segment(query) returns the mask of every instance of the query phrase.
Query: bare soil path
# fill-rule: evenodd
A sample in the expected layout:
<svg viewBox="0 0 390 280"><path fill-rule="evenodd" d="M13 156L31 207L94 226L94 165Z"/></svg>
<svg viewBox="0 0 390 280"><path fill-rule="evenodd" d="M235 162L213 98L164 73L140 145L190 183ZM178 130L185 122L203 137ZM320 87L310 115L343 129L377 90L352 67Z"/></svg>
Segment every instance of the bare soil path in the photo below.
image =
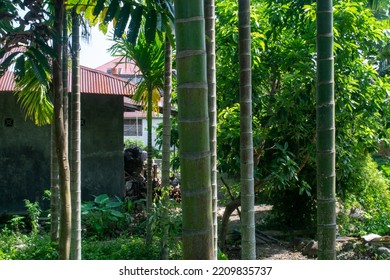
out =
<svg viewBox="0 0 390 280"><path fill-rule="evenodd" d="M267 232L269 231L263 233L268 237L277 239L280 242L257 242L256 247L256 251L257 259L272 260L306 260L309 259L300 252L294 249L289 242L279 240L278 236L281 232ZM237 211L234 211L230 217L229 222L229 227L227 239L227 248L226 253L229 259L240 259L239 237L240 219ZM255 208L256 212L255 216L257 225L263 223L266 216L273 207L269 205L257 205ZM218 218L222 217L225 209L223 206L218 209Z"/></svg>

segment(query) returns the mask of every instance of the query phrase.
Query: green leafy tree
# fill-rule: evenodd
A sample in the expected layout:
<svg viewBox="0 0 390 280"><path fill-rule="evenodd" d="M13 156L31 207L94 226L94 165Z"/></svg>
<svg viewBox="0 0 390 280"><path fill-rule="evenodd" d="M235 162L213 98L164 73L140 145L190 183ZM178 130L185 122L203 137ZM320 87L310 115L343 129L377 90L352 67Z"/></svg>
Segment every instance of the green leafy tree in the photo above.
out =
<svg viewBox="0 0 390 280"><path fill-rule="evenodd" d="M300 6L296 6L297 2L288 0L279 2L258 0L252 2L251 24L252 46L253 137L255 174L255 190L262 201L273 204L273 222L277 225L285 227L303 227L315 234L316 216L316 163L315 159L316 147L315 107L316 47L316 5L302 2ZM370 10L356 2L339 0L334 3L334 25L335 79L336 138L338 159L336 163L337 185L337 195L342 196L352 183L355 165L361 156L376 151L379 142L390 138L387 131L388 121L388 80L378 75L377 69L379 55L378 46L383 47L388 42L383 23L376 19ZM219 150L218 148L219 170L238 177L240 172L239 147L239 84L235 77L239 75L236 63L238 56L237 1L226 0L217 4L217 27L216 42L218 46L217 53L217 90L219 119L218 128Z"/></svg>
<svg viewBox="0 0 390 280"><path fill-rule="evenodd" d="M181 196L182 194L183 228L183 253L184 259L213 259L213 230L212 225L210 167L210 152L207 92L206 58L204 12L203 0L190 1L176 0L175 6L176 56L177 73L178 117L180 144Z"/></svg>

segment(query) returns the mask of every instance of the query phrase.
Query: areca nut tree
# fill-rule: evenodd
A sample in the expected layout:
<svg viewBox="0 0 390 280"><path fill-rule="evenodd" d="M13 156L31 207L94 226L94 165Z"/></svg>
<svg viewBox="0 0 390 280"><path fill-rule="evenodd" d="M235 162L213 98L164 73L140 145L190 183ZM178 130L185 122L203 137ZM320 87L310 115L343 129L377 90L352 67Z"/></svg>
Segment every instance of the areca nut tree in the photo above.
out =
<svg viewBox="0 0 390 280"><path fill-rule="evenodd" d="M81 118L80 73L80 17L77 13L75 7L72 10L72 46L71 50L72 64L72 78L71 111L71 150L70 148L71 155L71 194L72 216L72 226L71 249L70 255L71 259L80 260L81 258Z"/></svg>
<svg viewBox="0 0 390 280"><path fill-rule="evenodd" d="M53 41L53 48L56 55L53 60L53 79L54 101L54 118L57 154L59 165L60 191L61 208L60 215L59 248L59 258L65 260L69 259L70 250L71 228L71 210L70 187L70 177L69 160L67 150L67 141L65 141L66 135L64 126L63 101L63 92L62 67L62 42L61 35L63 30L64 0L54 0L54 30L56 38Z"/></svg>
<svg viewBox="0 0 390 280"><path fill-rule="evenodd" d="M218 257L218 231L217 208L218 201L217 180L217 176L218 172L217 167L217 109L216 86L216 65L215 42L215 0L205 0L205 25L207 60L207 71L208 93L208 100L210 139L210 156L211 176L212 202L213 224L214 259Z"/></svg>
<svg viewBox="0 0 390 280"><path fill-rule="evenodd" d="M332 0L317 1L317 8L316 12L317 20L317 76L316 99L316 127L317 135L316 150L317 178L317 223L318 245L319 246L318 255L319 259L336 259L335 240L336 236L335 187L335 160L336 156L335 147L335 114L334 91L334 68L333 45L333 4Z"/></svg>
<svg viewBox="0 0 390 280"><path fill-rule="evenodd" d="M51 123L53 119L52 111L53 107L47 95L50 83L50 75L46 74L52 72L52 77L54 96L54 129L59 171L59 182L61 197L60 229L59 236L59 255L61 259L68 259L69 255L70 233L70 212L69 179L69 164L65 136L63 106L62 55L62 32L64 1L55 1L48 3L54 6L54 14L47 9L48 2L36 1L25 2L17 1L6 1L5 6L8 11L4 15L1 5L0 30L0 43L2 47L0 54L2 61L0 68L0 76L15 61L15 72L17 79L17 84L20 88L19 98L22 108L26 111L26 115L32 119L37 125ZM22 16L18 12L17 7L28 11ZM49 64L50 59L53 65ZM49 46L50 42L54 46Z"/></svg>
<svg viewBox="0 0 390 280"><path fill-rule="evenodd" d="M172 47L168 37L166 34L164 45L164 88L163 111L163 131L162 156L161 179L161 183L163 188L170 188L170 159L171 137L171 102L172 80ZM161 249L161 259L168 259L168 242L169 228L166 226L163 230L162 244ZM163 200L164 204L167 204L168 196L164 191L163 193ZM163 219L169 220L168 212L166 208L163 214Z"/></svg>
<svg viewBox="0 0 390 280"><path fill-rule="evenodd" d="M238 0L238 7L239 43L239 68L240 90L240 158L241 180L241 245L241 259L256 259L255 225L254 200L254 179L253 175L254 171L253 150L252 115L252 99L251 64L251 45L250 12L250 0Z"/></svg>
<svg viewBox="0 0 390 280"><path fill-rule="evenodd" d="M164 83L163 79L164 75L164 45L159 36L155 36L155 41L151 44L145 39L145 34L141 32L135 45L124 37L120 38L116 42L111 48L112 54L119 56L124 56L133 60L142 74L142 81L137 85L137 89L133 97L133 99L141 103L143 107L147 106L147 142L148 149L147 166L147 211L150 216L153 210L152 168L152 116L153 110L158 111L158 102L160 99L160 92L163 88ZM151 242L151 234L150 223L148 224L147 243Z"/></svg>
<svg viewBox="0 0 390 280"><path fill-rule="evenodd" d="M205 34L204 1L200 0L187 1L183 0L175 0L175 7L176 54L177 76L178 116L179 137L181 146L180 153L181 187L183 222L182 232L183 242L183 259L213 259L213 232L210 169L210 147L207 88L207 80Z"/></svg>

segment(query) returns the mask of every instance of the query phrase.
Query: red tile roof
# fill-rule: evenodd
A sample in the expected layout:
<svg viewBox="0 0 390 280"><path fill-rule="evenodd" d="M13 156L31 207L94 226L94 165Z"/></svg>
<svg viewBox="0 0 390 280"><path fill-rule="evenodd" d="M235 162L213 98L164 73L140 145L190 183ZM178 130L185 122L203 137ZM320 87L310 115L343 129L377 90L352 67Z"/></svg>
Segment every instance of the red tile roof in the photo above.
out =
<svg viewBox="0 0 390 280"><path fill-rule="evenodd" d="M125 57L121 56L123 57L118 57L96 68L96 69L107 73L108 69L114 72L117 71L118 73L116 74L125 75L138 75L141 73L140 72L133 60L129 60ZM112 70L115 69L117 70Z"/></svg>
<svg viewBox="0 0 390 280"><path fill-rule="evenodd" d="M103 72L98 70L92 69L84 66L80 66L80 89L81 93L92 94L126 95L130 96L134 94L135 89L136 85L127 82L117 77ZM13 92L15 88L14 76L12 72L6 72L0 79L0 92ZM69 92L71 89L71 76L69 76L68 84Z"/></svg>
<svg viewBox="0 0 390 280"><path fill-rule="evenodd" d="M15 88L15 84L13 72L7 71L4 75L0 77L0 92L13 92Z"/></svg>

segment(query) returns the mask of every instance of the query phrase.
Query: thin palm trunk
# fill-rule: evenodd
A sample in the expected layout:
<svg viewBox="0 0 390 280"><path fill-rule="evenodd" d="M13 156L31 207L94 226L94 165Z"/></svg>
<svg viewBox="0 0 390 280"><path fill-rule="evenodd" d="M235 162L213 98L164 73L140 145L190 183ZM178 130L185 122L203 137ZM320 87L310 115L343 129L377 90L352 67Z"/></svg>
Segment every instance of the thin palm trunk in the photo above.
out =
<svg viewBox="0 0 390 280"><path fill-rule="evenodd" d="M251 73L251 40L250 17L250 0L238 0L238 7L239 33L239 62L240 84L240 145L241 189L241 241L242 246L241 253L241 259L256 259L256 253L254 207L254 184L253 171L254 167L253 154L252 111L252 96Z"/></svg>
<svg viewBox="0 0 390 280"><path fill-rule="evenodd" d="M59 167L60 191L61 208L60 221L59 244L59 258L64 260L69 259L71 228L71 214L70 191L70 179L69 164L67 150L67 142L65 139L66 134L64 129L63 100L63 84L61 71L62 65L62 42L61 38L63 21L64 0L57 0L54 2L55 12L55 27L54 29L57 35L57 39L53 41L56 57L53 61L53 75L54 97L54 108L56 145Z"/></svg>
<svg viewBox="0 0 390 280"><path fill-rule="evenodd" d="M59 185L59 177L58 160L56 148L55 138L54 117L51 126L51 194L50 209L51 231L51 242L58 242L59 234L59 224L60 208Z"/></svg>
<svg viewBox="0 0 390 280"><path fill-rule="evenodd" d="M165 50L164 73L164 89L163 112L163 133L162 156L162 187L165 189L169 189L170 185L169 172L170 174L170 163L171 121L170 119L171 115L171 103L172 77L172 49L171 44L167 35L165 37ZM161 259L166 260L168 259L168 254L169 224L164 223L165 227L163 230L163 236L161 242ZM168 195L164 191L163 202L166 205L169 199ZM163 220L168 221L169 219L167 210L163 212Z"/></svg>
<svg viewBox="0 0 390 280"><path fill-rule="evenodd" d="M207 70L208 92L208 105L210 124L209 123L210 135L210 155L211 177L212 199L213 229L214 258L217 259L218 253L218 232L217 209L218 198L217 197L218 193L217 188L217 119L216 84L216 74L215 51L215 0L205 0L205 13L206 39L207 61Z"/></svg>
<svg viewBox="0 0 390 280"><path fill-rule="evenodd" d="M180 158L183 220L183 259L214 259L213 244L212 199L210 173L210 146L207 89L204 5L204 0L175 0L175 23L177 54L176 60L177 64L178 118L180 145Z"/></svg>
<svg viewBox="0 0 390 280"><path fill-rule="evenodd" d="M317 145L317 155L316 159L317 167L317 220L318 242L318 259L336 259L335 241L336 233L335 194L335 117L334 94L334 70L333 47L333 5L332 0L324 0L322 1L317 1L317 92L316 103Z"/></svg>
<svg viewBox="0 0 390 280"><path fill-rule="evenodd" d="M70 154L68 149L69 145L69 140L68 142L69 136L69 102L68 79L68 75L69 71L68 68L69 64L68 62L69 58L68 45L68 27L67 12L64 8L63 22L62 53L62 68L63 90L63 105L64 125L65 137L67 153Z"/></svg>
<svg viewBox="0 0 390 280"><path fill-rule="evenodd" d="M74 10L72 13L72 81L71 128L71 194L72 216L72 229L71 252L71 258L75 260L81 260L81 128L80 123L81 113L80 90L80 21L79 16Z"/></svg>
<svg viewBox="0 0 390 280"><path fill-rule="evenodd" d="M152 101L153 103L152 95L153 93L151 85L147 85L147 95L148 93L147 100L147 151L148 155L147 156L147 214L149 218L153 211L153 188L152 167L152 151L153 153L152 144L152 110L153 106ZM146 243L147 245L151 245L153 236L152 235L152 224L150 221L147 226L147 230Z"/></svg>

